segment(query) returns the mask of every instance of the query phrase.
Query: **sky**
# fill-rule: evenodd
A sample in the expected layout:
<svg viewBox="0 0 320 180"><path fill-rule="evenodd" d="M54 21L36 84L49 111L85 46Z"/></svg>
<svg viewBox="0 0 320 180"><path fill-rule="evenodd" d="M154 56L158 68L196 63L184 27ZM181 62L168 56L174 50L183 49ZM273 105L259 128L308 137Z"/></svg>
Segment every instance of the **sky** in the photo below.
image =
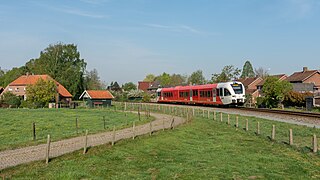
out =
<svg viewBox="0 0 320 180"><path fill-rule="evenodd" d="M188 75L197 70L202 70L208 80L213 73L219 73L224 66L231 65L241 69L246 60L250 60L254 68L262 67L272 74L284 73L290 76L293 72L300 71L304 65L312 69L320 69L320 0L314 0L9 0L11 1L1 0L0 7L0 66L3 70L21 66L31 59L39 57L41 51L50 45L61 42L67 44L76 44L82 57L87 63L87 70L97 69L102 80L108 83L116 80L121 84L127 82L132 82L136 83L141 80L148 74L176 73Z"/></svg>

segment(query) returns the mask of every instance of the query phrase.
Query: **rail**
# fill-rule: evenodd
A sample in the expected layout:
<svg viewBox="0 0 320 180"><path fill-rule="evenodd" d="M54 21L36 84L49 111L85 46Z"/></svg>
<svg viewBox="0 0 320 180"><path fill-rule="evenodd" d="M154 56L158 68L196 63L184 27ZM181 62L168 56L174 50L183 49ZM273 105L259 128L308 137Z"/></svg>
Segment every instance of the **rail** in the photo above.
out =
<svg viewBox="0 0 320 180"><path fill-rule="evenodd" d="M296 111L280 110L269 109L261 108L251 108L243 107L239 107L236 109L249 111L262 112L268 113L281 114L289 115L300 116L307 117L320 118L320 113L304 112Z"/></svg>

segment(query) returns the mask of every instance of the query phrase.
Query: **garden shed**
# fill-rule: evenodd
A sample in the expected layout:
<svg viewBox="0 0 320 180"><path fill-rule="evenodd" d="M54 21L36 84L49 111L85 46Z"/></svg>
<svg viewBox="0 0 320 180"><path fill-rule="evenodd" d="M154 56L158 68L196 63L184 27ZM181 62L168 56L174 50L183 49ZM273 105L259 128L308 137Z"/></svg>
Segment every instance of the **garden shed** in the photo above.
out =
<svg viewBox="0 0 320 180"><path fill-rule="evenodd" d="M104 107L111 106L112 99L114 99L114 96L107 90L85 90L81 95L79 99L84 99L82 100L86 101L86 106L91 107Z"/></svg>

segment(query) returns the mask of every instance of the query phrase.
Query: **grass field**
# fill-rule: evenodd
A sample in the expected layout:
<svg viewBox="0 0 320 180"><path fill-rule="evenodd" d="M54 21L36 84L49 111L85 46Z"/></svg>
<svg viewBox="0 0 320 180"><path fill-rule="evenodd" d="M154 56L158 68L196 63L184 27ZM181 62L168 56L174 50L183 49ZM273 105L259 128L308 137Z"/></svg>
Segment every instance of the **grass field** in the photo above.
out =
<svg viewBox="0 0 320 180"><path fill-rule="evenodd" d="M0 150L1 150L42 143L46 141L47 134L50 134L53 141L76 136L83 135L83 134L87 128L90 133L94 133L111 130L115 126L118 128L123 128L131 125L133 121L137 121L137 125L155 119L151 117L148 119L144 116L140 116L143 118L139 121L137 114L130 113L116 112L112 109L103 109L0 109ZM33 141L33 134L32 123L36 122L36 141ZM105 116L106 125L106 129L104 129L104 125L103 116ZM77 135L76 118L78 118L78 133Z"/></svg>
<svg viewBox="0 0 320 180"><path fill-rule="evenodd" d="M240 128L237 130L233 127L221 122L199 117L194 119L192 123L183 125L173 131L169 130L162 132L155 133L153 137L144 136L140 137L135 140L124 140L119 142L113 147L104 145L102 146L90 148L86 155L82 155L82 151L79 151L53 159L47 167L44 162L37 162L8 169L0 173L11 178L40 179L177 179L289 179L320 179L320 158L319 154L310 153L310 149L303 151L294 147L286 145L280 138L275 141L270 141L267 137L271 129L261 129L262 134L258 136L255 135L252 128L248 132ZM311 128L299 127L282 123L275 123L279 130L282 128L286 129L290 127L305 130L300 134L320 132ZM263 124L273 124L275 122L260 120ZM276 138L282 137L280 131ZM240 127L244 126L240 118ZM311 143L311 138L307 143Z"/></svg>

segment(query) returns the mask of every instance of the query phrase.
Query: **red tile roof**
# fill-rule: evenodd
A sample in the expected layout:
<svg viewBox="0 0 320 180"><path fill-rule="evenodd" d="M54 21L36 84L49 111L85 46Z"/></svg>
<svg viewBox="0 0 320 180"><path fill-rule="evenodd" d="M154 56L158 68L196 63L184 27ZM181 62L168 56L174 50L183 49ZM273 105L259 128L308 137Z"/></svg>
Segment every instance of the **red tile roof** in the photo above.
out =
<svg viewBox="0 0 320 180"><path fill-rule="evenodd" d="M241 81L242 83L246 88L248 86L259 78L260 77L255 77L251 78L239 79L240 83Z"/></svg>
<svg viewBox="0 0 320 180"><path fill-rule="evenodd" d="M301 82L299 81L303 82L304 81L313 75L317 73L320 73L319 71L315 70L307 70L309 71L296 72L291 75L287 78L287 81L292 82Z"/></svg>
<svg viewBox="0 0 320 180"><path fill-rule="evenodd" d="M140 90L147 91L150 86L152 83L152 82L139 81L138 84L138 89Z"/></svg>
<svg viewBox="0 0 320 180"><path fill-rule="evenodd" d="M109 91L105 90L86 90L87 94L92 98L90 99L113 99L114 97Z"/></svg>
<svg viewBox="0 0 320 180"><path fill-rule="evenodd" d="M287 78L286 74L279 74L277 75L272 75L269 77L274 77L280 80L282 80L287 79ZM264 79L259 83L258 82L257 86L263 86L263 85L265 82L266 78Z"/></svg>
<svg viewBox="0 0 320 180"><path fill-rule="evenodd" d="M58 87L58 91L61 96L66 97L72 97L72 96L65 87L48 75L24 75L22 76L21 76L9 84L11 86L21 86L32 85L36 83L40 78L44 80L52 80L56 83Z"/></svg>

